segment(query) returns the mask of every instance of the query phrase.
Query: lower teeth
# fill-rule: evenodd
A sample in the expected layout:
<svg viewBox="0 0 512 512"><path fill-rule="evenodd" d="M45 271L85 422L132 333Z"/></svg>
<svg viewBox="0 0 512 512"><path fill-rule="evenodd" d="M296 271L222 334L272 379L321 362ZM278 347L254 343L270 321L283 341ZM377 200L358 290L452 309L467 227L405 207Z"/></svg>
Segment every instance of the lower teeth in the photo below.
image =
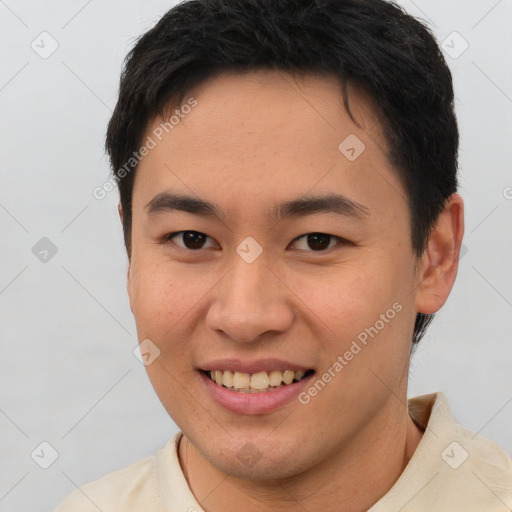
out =
<svg viewBox="0 0 512 512"><path fill-rule="evenodd" d="M224 386L220 386L231 391L239 392L244 393L259 393L271 391L285 386L281 385L278 385L280 386L276 386L258 390L258 389L247 388L243 388L239 389L233 387L229 388L228 388Z"/></svg>
<svg viewBox="0 0 512 512"><path fill-rule="evenodd" d="M244 388L226 387L227 386L216 384L218 385L224 389L225 389L236 392L245 393L259 393L272 391L289 385L286 384L282 384L278 386L271 386L267 388L261 389ZM299 381L293 381L293 384L297 382Z"/></svg>

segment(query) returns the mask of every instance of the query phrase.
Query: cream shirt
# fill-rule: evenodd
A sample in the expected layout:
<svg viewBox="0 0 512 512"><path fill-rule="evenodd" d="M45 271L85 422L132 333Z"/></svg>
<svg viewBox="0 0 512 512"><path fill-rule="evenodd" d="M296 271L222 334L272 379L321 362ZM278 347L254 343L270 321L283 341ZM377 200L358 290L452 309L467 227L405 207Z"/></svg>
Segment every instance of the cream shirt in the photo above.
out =
<svg viewBox="0 0 512 512"><path fill-rule="evenodd" d="M455 422L443 393L437 393L408 400L411 418L426 432L404 471L389 491L371 508L369 512L506 512L512 510L512 459L494 442L470 431ZM204 512L190 490L179 463L177 452L178 441L183 433L179 432L154 455L82 486L71 493L54 512L151 512Z"/></svg>

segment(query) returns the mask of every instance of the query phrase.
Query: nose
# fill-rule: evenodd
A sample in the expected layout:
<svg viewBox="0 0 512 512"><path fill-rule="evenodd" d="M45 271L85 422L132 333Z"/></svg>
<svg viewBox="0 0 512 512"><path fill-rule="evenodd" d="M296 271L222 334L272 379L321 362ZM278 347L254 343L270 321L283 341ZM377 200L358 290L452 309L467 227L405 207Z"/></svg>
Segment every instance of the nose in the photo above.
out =
<svg viewBox="0 0 512 512"><path fill-rule="evenodd" d="M223 333L236 342L243 343L252 342L262 338L264 334L285 332L293 323L294 313L292 308L291 293L276 273L266 266L264 259L260 257L250 264L237 257L233 267L215 289L216 293L206 316L206 324L209 329Z"/></svg>

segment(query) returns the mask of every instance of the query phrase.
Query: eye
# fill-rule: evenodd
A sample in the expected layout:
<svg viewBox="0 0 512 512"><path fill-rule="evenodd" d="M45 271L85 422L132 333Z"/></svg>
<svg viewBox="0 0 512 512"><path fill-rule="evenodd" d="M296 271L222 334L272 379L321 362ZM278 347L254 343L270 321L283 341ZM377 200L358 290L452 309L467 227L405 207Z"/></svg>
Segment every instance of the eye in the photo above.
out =
<svg viewBox="0 0 512 512"><path fill-rule="evenodd" d="M207 248L209 247L204 245L207 240L214 241L212 239L203 233L195 231L178 231L180 232L170 233L164 237L163 241L171 241L180 247L185 249L192 250L198 250ZM214 248L214 244L209 246Z"/></svg>
<svg viewBox="0 0 512 512"><path fill-rule="evenodd" d="M299 250L302 250L318 252L327 250L336 245L343 244L349 244L350 242L336 236L323 233L309 233L296 238L292 244L296 246Z"/></svg>

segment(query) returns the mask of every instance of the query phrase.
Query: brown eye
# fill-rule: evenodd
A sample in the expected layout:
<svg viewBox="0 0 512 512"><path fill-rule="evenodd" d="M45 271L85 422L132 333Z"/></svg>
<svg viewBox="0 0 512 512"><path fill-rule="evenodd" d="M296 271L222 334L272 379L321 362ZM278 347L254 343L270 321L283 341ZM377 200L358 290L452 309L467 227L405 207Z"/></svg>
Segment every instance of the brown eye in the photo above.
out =
<svg viewBox="0 0 512 512"><path fill-rule="evenodd" d="M195 231L180 231L166 236L164 240L169 240L173 241L177 245L185 249L194 250L199 250L205 248L205 244L209 237L203 233Z"/></svg>
<svg viewBox="0 0 512 512"><path fill-rule="evenodd" d="M309 233L297 238L293 244L297 249L312 252L317 252L324 251L334 246L344 242L344 240L332 235L321 233Z"/></svg>
<svg viewBox="0 0 512 512"><path fill-rule="evenodd" d="M307 243L310 248L315 251L324 250L328 248L332 237L330 235L320 234L311 234L307 235Z"/></svg>

